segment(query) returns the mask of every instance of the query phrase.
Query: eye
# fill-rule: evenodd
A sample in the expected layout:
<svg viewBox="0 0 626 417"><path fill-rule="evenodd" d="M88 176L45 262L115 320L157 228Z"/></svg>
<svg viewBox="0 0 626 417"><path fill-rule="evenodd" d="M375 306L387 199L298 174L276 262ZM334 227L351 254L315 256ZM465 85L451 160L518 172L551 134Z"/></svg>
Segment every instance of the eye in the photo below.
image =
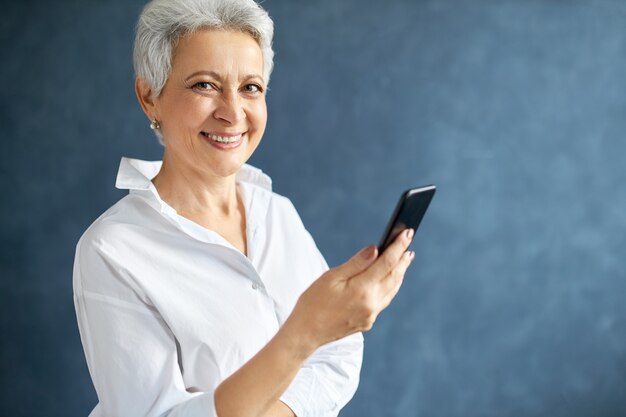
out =
<svg viewBox="0 0 626 417"><path fill-rule="evenodd" d="M214 85L213 84L209 82L205 82L201 81L194 84L193 87L195 89L203 91L209 91L215 89Z"/></svg>
<svg viewBox="0 0 626 417"><path fill-rule="evenodd" d="M243 87L243 91L247 93L258 94L256 93L261 93L263 90L261 86L257 84L248 84Z"/></svg>

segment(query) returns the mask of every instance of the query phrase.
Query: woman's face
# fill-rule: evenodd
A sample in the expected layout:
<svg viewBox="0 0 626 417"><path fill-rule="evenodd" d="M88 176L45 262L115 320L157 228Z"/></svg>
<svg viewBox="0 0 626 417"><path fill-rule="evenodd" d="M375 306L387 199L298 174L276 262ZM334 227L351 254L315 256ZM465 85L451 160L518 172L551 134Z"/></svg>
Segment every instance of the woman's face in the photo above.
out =
<svg viewBox="0 0 626 417"><path fill-rule="evenodd" d="M207 174L222 177L234 175L249 158L258 145L265 130L267 115L263 74L263 57L259 45L250 35L241 32L222 30L199 30L181 38L173 53L171 73L159 97L154 102L155 116L160 124L166 147L166 158L178 168L183 168L202 175Z"/></svg>

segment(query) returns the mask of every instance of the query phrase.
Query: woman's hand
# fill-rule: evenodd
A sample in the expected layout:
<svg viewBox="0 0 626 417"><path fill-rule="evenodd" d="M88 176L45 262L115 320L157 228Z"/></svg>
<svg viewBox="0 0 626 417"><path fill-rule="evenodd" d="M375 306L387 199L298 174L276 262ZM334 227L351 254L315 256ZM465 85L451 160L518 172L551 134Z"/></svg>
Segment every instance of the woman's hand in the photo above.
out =
<svg viewBox="0 0 626 417"><path fill-rule="evenodd" d="M219 385L215 392L215 406L219 416L264 416L274 412L279 408L281 413L287 411L288 407L277 403L305 361L319 346L356 332L369 330L380 312L389 304L398 291L405 273L413 258L413 252L406 252L413 235L413 230L405 230L379 257L375 246L367 247L343 265L328 271L312 284L300 297L292 313L277 333L267 345L238 370Z"/></svg>
<svg viewBox="0 0 626 417"><path fill-rule="evenodd" d="M311 285L300 297L286 324L306 349L312 351L324 344L341 338L356 332L370 330L379 313L390 304L400 287L407 269L414 257L414 253L406 251L412 239L414 232L411 228L401 233L380 257L375 246L368 246L341 266L329 270Z"/></svg>

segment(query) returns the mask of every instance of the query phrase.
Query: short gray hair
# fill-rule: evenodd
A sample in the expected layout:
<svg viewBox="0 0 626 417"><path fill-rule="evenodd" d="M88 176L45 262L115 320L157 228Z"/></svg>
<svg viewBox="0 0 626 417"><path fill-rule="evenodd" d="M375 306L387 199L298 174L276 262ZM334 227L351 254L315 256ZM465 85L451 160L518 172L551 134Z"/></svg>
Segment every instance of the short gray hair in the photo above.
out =
<svg viewBox="0 0 626 417"><path fill-rule="evenodd" d="M240 31L251 35L258 43L261 49L264 63L264 79L267 86L272 71L274 53L272 47L273 23L267 12L253 0L152 0L144 8L138 21L134 46L133 63L136 76L145 80L152 88L155 97L159 95L166 82L171 70L172 53L180 37L186 34L202 29L224 29Z"/></svg>

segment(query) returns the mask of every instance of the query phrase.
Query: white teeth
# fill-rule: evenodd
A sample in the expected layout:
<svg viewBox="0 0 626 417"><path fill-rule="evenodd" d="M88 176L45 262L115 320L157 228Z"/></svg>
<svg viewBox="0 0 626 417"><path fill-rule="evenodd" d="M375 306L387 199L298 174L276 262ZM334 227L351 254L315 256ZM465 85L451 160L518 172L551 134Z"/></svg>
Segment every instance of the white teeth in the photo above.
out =
<svg viewBox="0 0 626 417"><path fill-rule="evenodd" d="M235 136L225 137L220 136L206 133L202 132L204 136L205 136L214 141L227 144L236 142L240 140L242 135L240 134Z"/></svg>

